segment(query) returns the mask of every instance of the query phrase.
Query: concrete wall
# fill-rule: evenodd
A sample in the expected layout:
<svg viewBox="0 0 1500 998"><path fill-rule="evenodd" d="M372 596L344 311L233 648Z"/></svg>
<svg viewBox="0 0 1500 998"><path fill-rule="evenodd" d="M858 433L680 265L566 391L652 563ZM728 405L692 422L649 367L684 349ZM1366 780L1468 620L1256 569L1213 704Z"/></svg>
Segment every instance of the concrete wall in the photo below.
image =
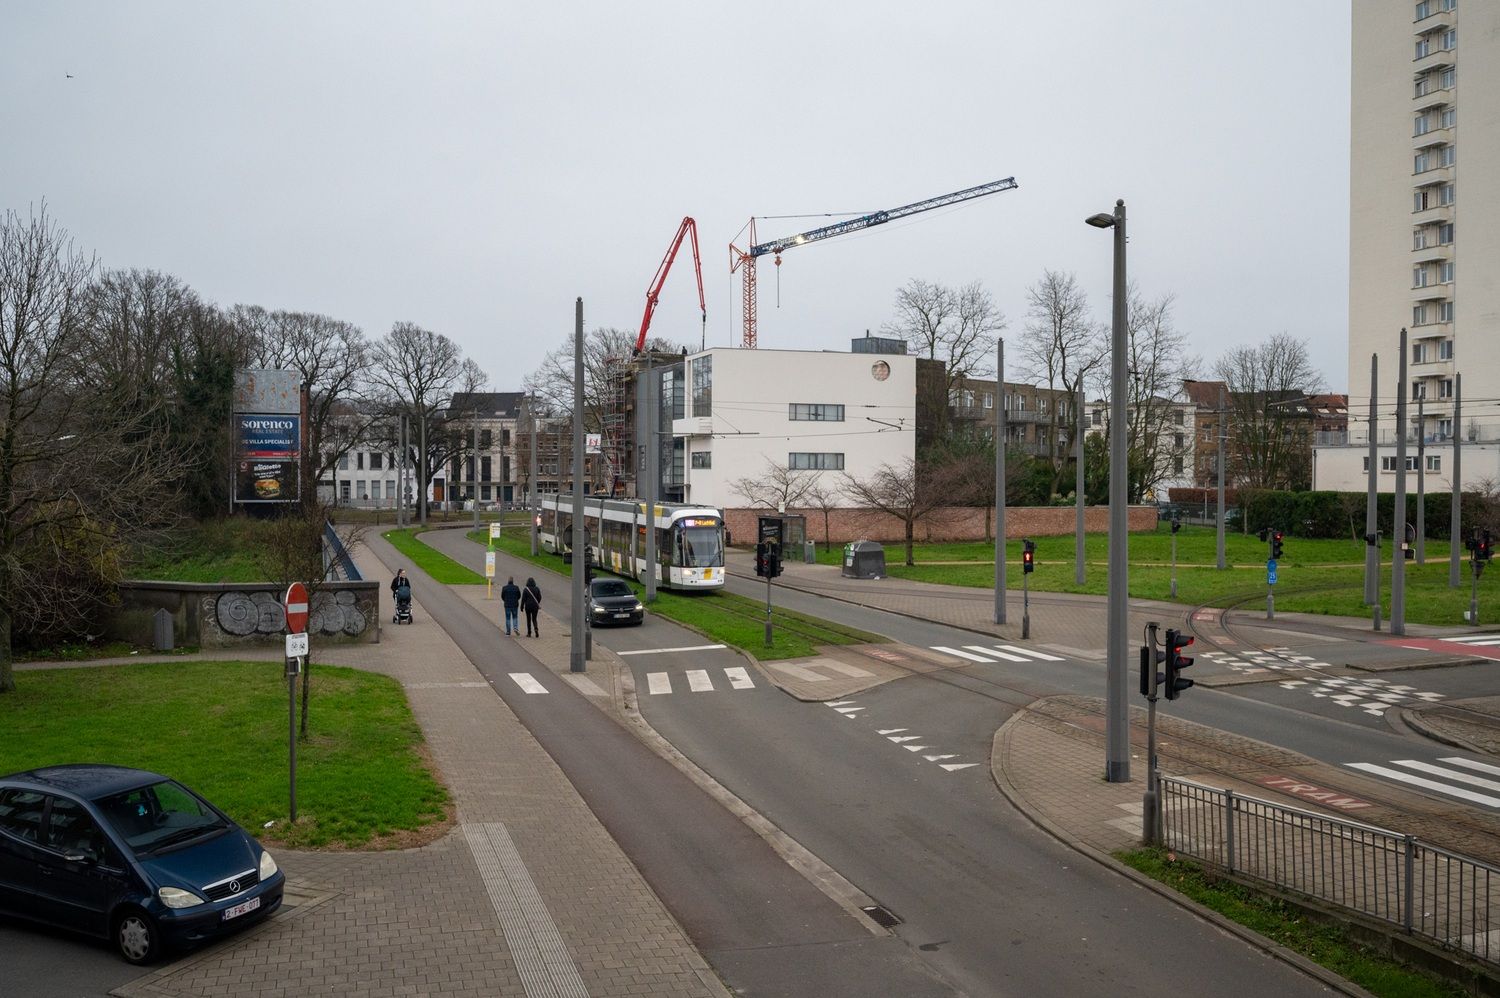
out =
<svg viewBox="0 0 1500 998"><path fill-rule="evenodd" d="M107 625L107 636L149 646L153 639L152 619L158 609L166 609L173 617L174 644L216 648L282 645L286 618L281 602L285 588L274 584L212 584L146 581L127 581L120 585L121 605ZM381 583L375 581L329 582L312 595L308 631L312 643L378 642L379 635Z"/></svg>
<svg viewBox="0 0 1500 998"><path fill-rule="evenodd" d="M905 530L902 520L880 512L863 509L842 508L829 511L828 541L840 544L852 540L865 539L887 542L904 542ZM933 512L915 525L915 539L922 542L984 540L987 534L985 509L970 507L950 507ZM1006 535L1011 539L1072 535L1075 525L1075 507L1009 507L1006 516ZM766 509L731 508L724 511L731 539L740 544L752 543L756 535L758 517L772 512ZM1136 506L1128 509L1129 528L1132 532L1153 530L1157 522L1156 507ZM805 515L808 539L824 542L824 517L821 510L800 508L787 511ZM1090 532L1108 531L1109 508L1102 505L1085 508L1085 529Z"/></svg>

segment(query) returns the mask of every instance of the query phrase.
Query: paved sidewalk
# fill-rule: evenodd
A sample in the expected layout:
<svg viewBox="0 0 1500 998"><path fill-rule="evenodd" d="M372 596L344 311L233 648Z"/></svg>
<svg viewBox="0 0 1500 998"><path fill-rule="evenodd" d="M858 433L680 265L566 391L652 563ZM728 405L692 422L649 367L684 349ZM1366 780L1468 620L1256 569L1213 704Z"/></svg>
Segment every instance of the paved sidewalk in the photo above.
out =
<svg viewBox="0 0 1500 998"><path fill-rule="evenodd" d="M315 662L352 666L389 675L402 681L434 764L453 793L458 823L451 832L425 848L371 853L277 851L278 859L307 902L251 931L165 967L114 992L121 996L463 995L573 998L654 995L705 998L727 994L670 914L553 762L447 635L431 621L418 597L415 625L396 627L383 619L381 643L314 648ZM367 578L386 579L399 556L378 536L355 550L355 560ZM555 637L534 641L526 650L544 662L567 648L560 629L544 615L543 624Z"/></svg>

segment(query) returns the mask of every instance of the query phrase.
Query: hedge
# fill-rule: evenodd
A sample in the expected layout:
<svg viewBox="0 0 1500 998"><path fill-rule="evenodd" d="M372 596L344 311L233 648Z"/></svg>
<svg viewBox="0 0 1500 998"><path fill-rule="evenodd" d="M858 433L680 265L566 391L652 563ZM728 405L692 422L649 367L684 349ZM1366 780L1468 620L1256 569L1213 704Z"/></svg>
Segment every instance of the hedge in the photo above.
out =
<svg viewBox="0 0 1500 998"><path fill-rule="evenodd" d="M1363 538L1365 532L1366 492L1299 491L1247 490L1240 491L1239 504L1245 531L1255 532L1264 527L1279 529L1291 535L1310 538ZM1425 497L1426 537L1448 539L1451 519L1451 493L1430 491ZM1475 493L1464 493L1461 500L1461 517L1465 528L1488 521L1490 511L1484 497ZM1394 494L1377 493L1377 520L1382 537L1390 538L1394 519ZM1416 519L1416 495L1410 491L1406 497L1407 521L1414 524Z"/></svg>

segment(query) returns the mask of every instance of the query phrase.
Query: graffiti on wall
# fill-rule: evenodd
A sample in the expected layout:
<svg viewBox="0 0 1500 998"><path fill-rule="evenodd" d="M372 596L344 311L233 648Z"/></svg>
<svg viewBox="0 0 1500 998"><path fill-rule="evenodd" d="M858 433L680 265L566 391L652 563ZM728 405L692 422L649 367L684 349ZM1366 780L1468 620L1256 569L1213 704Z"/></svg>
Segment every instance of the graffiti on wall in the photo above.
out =
<svg viewBox="0 0 1500 998"><path fill-rule="evenodd" d="M286 629L285 609L271 592L230 591L213 598L212 617L225 634L240 636L280 634ZM365 631L368 621L364 612L358 607L356 593L347 589L334 592L321 592L314 595L309 608L308 633L313 634L358 636Z"/></svg>

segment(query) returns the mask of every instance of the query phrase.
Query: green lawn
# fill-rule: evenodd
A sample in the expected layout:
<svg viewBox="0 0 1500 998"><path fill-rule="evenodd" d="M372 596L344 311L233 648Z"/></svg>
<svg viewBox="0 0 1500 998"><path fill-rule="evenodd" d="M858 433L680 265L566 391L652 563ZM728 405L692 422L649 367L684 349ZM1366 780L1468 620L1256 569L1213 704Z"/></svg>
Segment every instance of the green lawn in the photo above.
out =
<svg viewBox="0 0 1500 998"><path fill-rule="evenodd" d="M258 565L257 552L262 549L269 523L240 516L192 524L141 546L132 552L126 571L129 578L208 583L266 581L266 572Z"/></svg>
<svg viewBox="0 0 1500 998"><path fill-rule="evenodd" d="M1212 874L1192 862L1174 861L1164 850L1140 849L1116 854L1118 859L1190 898L1325 967L1382 998L1442 998L1469 993L1457 983L1402 964L1351 939L1342 925L1310 920L1299 909L1275 897Z"/></svg>
<svg viewBox="0 0 1500 998"><path fill-rule="evenodd" d="M713 593L684 593L659 590L656 601L649 605L649 611L693 628L713 640L748 651L761 661L813 656L819 645L853 644L884 642L885 638L776 607L773 598L772 617L773 643L768 647L764 640L765 604L763 600L748 599L721 591ZM505 531L496 546L508 554L571 578L572 565L563 563L561 556L541 552L533 559L530 555L529 535L525 530ZM469 531L467 537L481 545L489 543L487 531ZM644 598L644 585L631 581L639 597Z"/></svg>
<svg viewBox="0 0 1500 998"><path fill-rule="evenodd" d="M381 535L415 565L439 583L453 585L484 585L486 580L483 576L458 563L418 540L417 536L422 528L408 528L388 531Z"/></svg>
<svg viewBox="0 0 1500 998"><path fill-rule="evenodd" d="M17 675L17 690L0 696L0 773L68 762L100 762L148 769L179 779L207 797L253 834L295 847L376 848L407 845L445 820L447 795L418 754L422 738L399 684L394 679L352 669L315 664L312 668L308 739L298 744L298 822L288 826L288 690L280 662L182 662L22 672Z"/></svg>

